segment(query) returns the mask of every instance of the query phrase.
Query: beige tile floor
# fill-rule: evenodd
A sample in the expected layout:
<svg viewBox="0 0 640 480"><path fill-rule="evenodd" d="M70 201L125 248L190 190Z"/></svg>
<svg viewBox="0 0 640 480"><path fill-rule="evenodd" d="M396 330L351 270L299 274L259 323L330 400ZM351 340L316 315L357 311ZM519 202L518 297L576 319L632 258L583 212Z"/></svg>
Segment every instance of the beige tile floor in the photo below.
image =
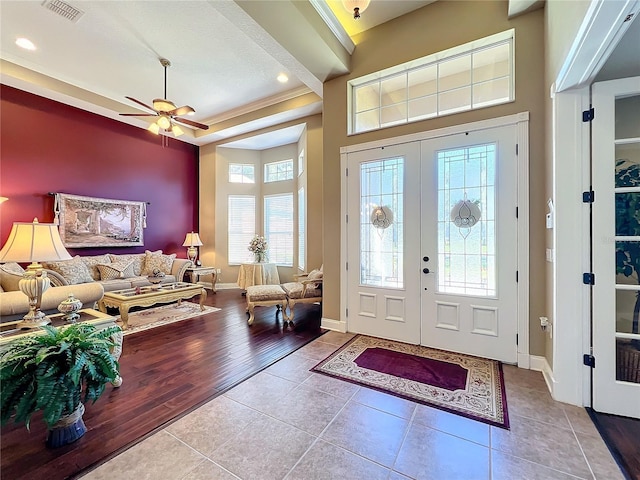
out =
<svg viewBox="0 0 640 480"><path fill-rule="evenodd" d="M308 371L352 336L330 332L85 475L84 480L143 479L191 480L210 479L303 480L334 479L338 480L475 479L514 480L589 479L624 480L622 475L584 409L556 402L551 397L540 373L508 366L504 368L511 430L505 430Z"/></svg>

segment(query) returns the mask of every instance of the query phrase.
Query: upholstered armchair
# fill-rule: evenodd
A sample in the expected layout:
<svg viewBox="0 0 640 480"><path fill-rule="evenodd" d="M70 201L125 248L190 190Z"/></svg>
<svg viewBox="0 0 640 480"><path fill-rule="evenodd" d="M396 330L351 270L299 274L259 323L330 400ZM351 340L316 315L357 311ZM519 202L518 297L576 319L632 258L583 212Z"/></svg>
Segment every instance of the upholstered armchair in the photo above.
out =
<svg viewBox="0 0 640 480"><path fill-rule="evenodd" d="M323 273L321 265L320 270L312 270L311 272L294 276L297 280L280 285L287 295L289 313L287 316L288 321L293 323L294 317L294 308L297 303L322 303L322 297Z"/></svg>

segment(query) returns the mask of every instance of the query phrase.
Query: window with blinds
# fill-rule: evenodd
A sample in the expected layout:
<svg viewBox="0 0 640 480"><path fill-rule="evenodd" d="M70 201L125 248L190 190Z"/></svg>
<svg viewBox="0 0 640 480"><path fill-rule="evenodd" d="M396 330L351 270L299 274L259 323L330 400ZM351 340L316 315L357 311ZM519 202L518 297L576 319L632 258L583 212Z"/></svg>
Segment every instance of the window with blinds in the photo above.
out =
<svg viewBox="0 0 640 480"><path fill-rule="evenodd" d="M228 264L239 264L250 260L251 254L248 250L248 246L255 233L256 227L256 201L255 196L241 195L228 195Z"/></svg>
<svg viewBox="0 0 640 480"><path fill-rule="evenodd" d="M306 208L305 199L305 192L303 187L298 190L298 266L300 270L304 271L306 254L305 247L306 234L305 223Z"/></svg>
<svg viewBox="0 0 640 480"><path fill-rule="evenodd" d="M293 193L285 193L287 194L270 195L264 197L264 233L269 246L268 254L269 262L285 266L293 266L294 227L293 222L294 217L293 200Z"/></svg>

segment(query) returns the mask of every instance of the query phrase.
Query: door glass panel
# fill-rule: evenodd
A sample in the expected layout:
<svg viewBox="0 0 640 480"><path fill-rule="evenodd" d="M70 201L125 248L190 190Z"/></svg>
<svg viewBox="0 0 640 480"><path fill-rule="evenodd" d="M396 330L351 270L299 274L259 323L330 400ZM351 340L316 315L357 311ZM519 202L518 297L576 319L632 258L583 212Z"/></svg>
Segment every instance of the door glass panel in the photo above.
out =
<svg viewBox="0 0 640 480"><path fill-rule="evenodd" d="M404 184L404 158L399 158L388 159L365 162L360 165L360 283L366 286L404 289L404 206L403 202Z"/></svg>
<svg viewBox="0 0 640 480"><path fill-rule="evenodd" d="M485 144L475 146L438 151L436 155L438 170L438 279L436 287L437 291L443 293L490 297L496 297L496 222L494 217L495 209L495 180L496 144Z"/></svg>
<svg viewBox="0 0 640 480"><path fill-rule="evenodd" d="M628 290L616 289L616 332L628 334L638 329L637 323L634 325L634 319L635 317L635 322L638 322L638 317L634 313L640 290Z"/></svg>
<svg viewBox="0 0 640 480"><path fill-rule="evenodd" d="M640 178L640 142L635 143L628 143L616 145L615 150L616 159L615 182L615 187L626 187L639 186Z"/></svg>
<svg viewBox="0 0 640 480"><path fill-rule="evenodd" d="M615 99L615 139L634 138L640 138L640 122L638 118L638 112L640 112L640 95L636 95Z"/></svg>
<svg viewBox="0 0 640 480"><path fill-rule="evenodd" d="M640 218L640 144L637 140L640 136L640 124L638 113L640 109L640 95L615 99L615 136L616 140L615 153L615 223L616 247L615 251L616 269L616 380L640 384Z"/></svg>
<svg viewBox="0 0 640 480"><path fill-rule="evenodd" d="M640 340L636 340L617 338L616 341L616 380L633 383L640 383Z"/></svg>
<svg viewBox="0 0 640 480"><path fill-rule="evenodd" d="M616 226L615 231L617 236L629 236L640 235L640 192L638 193L616 193L615 197L616 217Z"/></svg>

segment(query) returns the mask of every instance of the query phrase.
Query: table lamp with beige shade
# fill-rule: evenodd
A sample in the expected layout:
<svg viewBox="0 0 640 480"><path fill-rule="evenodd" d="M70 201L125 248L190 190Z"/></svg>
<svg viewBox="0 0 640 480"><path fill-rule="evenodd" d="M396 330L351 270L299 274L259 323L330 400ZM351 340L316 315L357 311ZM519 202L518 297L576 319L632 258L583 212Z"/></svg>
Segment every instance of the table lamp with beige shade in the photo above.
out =
<svg viewBox="0 0 640 480"><path fill-rule="evenodd" d="M20 222L14 222L8 238L0 253L0 263L11 262L23 263L31 262L19 283L19 288L29 299L29 311L17 325L18 328L25 329L34 328L51 323L49 318L40 310L42 295L50 286L50 280L39 261L47 261L67 260L72 258L64 247L56 224L39 223L36 217L32 223Z"/></svg>
<svg viewBox="0 0 640 480"><path fill-rule="evenodd" d="M198 250L197 247L204 245L201 241L198 233L193 231L186 234L185 240L183 246L188 247L187 252L187 258L197 265Z"/></svg>

